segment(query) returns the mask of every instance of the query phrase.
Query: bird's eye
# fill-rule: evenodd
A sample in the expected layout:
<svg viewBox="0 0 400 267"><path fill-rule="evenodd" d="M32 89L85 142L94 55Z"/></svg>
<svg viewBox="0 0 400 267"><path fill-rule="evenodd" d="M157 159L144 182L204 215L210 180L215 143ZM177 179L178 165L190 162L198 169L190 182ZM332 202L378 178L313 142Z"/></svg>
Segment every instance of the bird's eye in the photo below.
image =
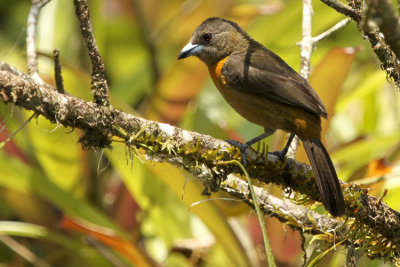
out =
<svg viewBox="0 0 400 267"><path fill-rule="evenodd" d="M203 39L208 42L209 41L212 39L212 34L210 33L206 33L203 35Z"/></svg>

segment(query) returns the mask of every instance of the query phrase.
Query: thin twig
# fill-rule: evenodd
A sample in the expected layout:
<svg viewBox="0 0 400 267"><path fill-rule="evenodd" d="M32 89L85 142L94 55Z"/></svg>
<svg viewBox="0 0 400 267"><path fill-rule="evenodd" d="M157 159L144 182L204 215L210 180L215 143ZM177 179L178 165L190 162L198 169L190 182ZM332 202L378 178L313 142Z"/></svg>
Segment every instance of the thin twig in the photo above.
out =
<svg viewBox="0 0 400 267"><path fill-rule="evenodd" d="M5 140L1 142L0 143L0 149L2 148L21 130L36 116L38 115L34 113L15 131Z"/></svg>
<svg viewBox="0 0 400 267"><path fill-rule="evenodd" d="M64 86L63 84L63 80L61 72L60 53L59 49L54 49L53 53L54 63L54 70L55 74L56 88L58 92L64 94L65 92Z"/></svg>
<svg viewBox="0 0 400 267"><path fill-rule="evenodd" d="M311 55L313 51L312 28L312 18L313 14L312 5L312 0L303 0L303 6L302 29L302 38L300 50L301 50L301 60L300 73L303 77L303 78L307 80L310 74L310 63Z"/></svg>
<svg viewBox="0 0 400 267"><path fill-rule="evenodd" d="M43 267L50 267L50 265L46 262L37 256L32 252L11 237L7 235L0 234L0 242L1 242L23 258L34 266Z"/></svg>
<svg viewBox="0 0 400 267"><path fill-rule="evenodd" d="M350 18L345 18L327 30L317 36L313 37L312 40L314 45L318 42L334 33L335 32L345 27L351 20Z"/></svg>
<svg viewBox="0 0 400 267"><path fill-rule="evenodd" d="M74 0L75 12L78 18L83 37L86 43L87 47L89 51L89 57L91 61L92 67L92 90L94 94L94 102L99 105L104 106L109 106L109 102L108 95L109 88L105 73L105 67L100 54L96 41L94 37L92 26L89 17L89 10L87 0Z"/></svg>
<svg viewBox="0 0 400 267"><path fill-rule="evenodd" d="M36 48L36 38L37 22L38 18L41 8L45 6L50 0L32 0L31 7L28 15L27 24L27 34L26 38L27 52L27 64L28 74L38 83L42 84L43 82L39 75L38 70L38 62Z"/></svg>

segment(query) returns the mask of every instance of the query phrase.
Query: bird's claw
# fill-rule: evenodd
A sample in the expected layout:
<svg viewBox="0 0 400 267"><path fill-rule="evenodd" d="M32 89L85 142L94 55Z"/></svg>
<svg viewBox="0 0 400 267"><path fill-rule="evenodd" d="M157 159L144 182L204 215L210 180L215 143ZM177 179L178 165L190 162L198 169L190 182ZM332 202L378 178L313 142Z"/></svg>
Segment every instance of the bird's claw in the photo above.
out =
<svg viewBox="0 0 400 267"><path fill-rule="evenodd" d="M242 160L244 167L248 166L247 165L247 160L245 152L246 150L250 145L249 145L246 143L242 143L236 140L229 139L225 141L233 146L237 147L240 151L241 152Z"/></svg>
<svg viewBox="0 0 400 267"><path fill-rule="evenodd" d="M238 149L243 152L244 151L250 146L245 143L242 143L236 140L235 140L230 139L226 140L226 142L233 146L238 147L236 148L240 148Z"/></svg>
<svg viewBox="0 0 400 267"><path fill-rule="evenodd" d="M278 151L270 152L272 154L278 157L282 162L285 161L286 156L287 152L288 151L282 150Z"/></svg>

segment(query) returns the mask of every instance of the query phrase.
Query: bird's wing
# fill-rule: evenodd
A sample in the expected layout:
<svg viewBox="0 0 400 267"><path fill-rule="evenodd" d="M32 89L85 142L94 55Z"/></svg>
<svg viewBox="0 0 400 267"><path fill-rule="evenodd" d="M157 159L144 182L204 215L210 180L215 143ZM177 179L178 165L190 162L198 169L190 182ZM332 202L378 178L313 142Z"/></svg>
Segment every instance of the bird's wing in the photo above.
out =
<svg viewBox="0 0 400 267"><path fill-rule="evenodd" d="M240 53L231 55L224 65L222 71L225 77L234 90L249 93L263 97L308 111L319 116L327 118L327 112L321 100L309 83L288 65L278 56L263 47L259 48L253 49L249 49L244 53Z"/></svg>

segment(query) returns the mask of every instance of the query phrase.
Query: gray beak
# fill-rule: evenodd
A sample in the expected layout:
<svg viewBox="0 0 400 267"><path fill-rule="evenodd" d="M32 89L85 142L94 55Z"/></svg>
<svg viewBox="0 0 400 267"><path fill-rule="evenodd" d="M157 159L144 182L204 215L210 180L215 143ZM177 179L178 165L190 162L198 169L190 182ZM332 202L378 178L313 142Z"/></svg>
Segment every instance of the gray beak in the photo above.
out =
<svg viewBox="0 0 400 267"><path fill-rule="evenodd" d="M181 59L189 57L195 55L203 50L204 46L202 45L196 44L192 44L190 41L182 50L178 57L178 59Z"/></svg>

